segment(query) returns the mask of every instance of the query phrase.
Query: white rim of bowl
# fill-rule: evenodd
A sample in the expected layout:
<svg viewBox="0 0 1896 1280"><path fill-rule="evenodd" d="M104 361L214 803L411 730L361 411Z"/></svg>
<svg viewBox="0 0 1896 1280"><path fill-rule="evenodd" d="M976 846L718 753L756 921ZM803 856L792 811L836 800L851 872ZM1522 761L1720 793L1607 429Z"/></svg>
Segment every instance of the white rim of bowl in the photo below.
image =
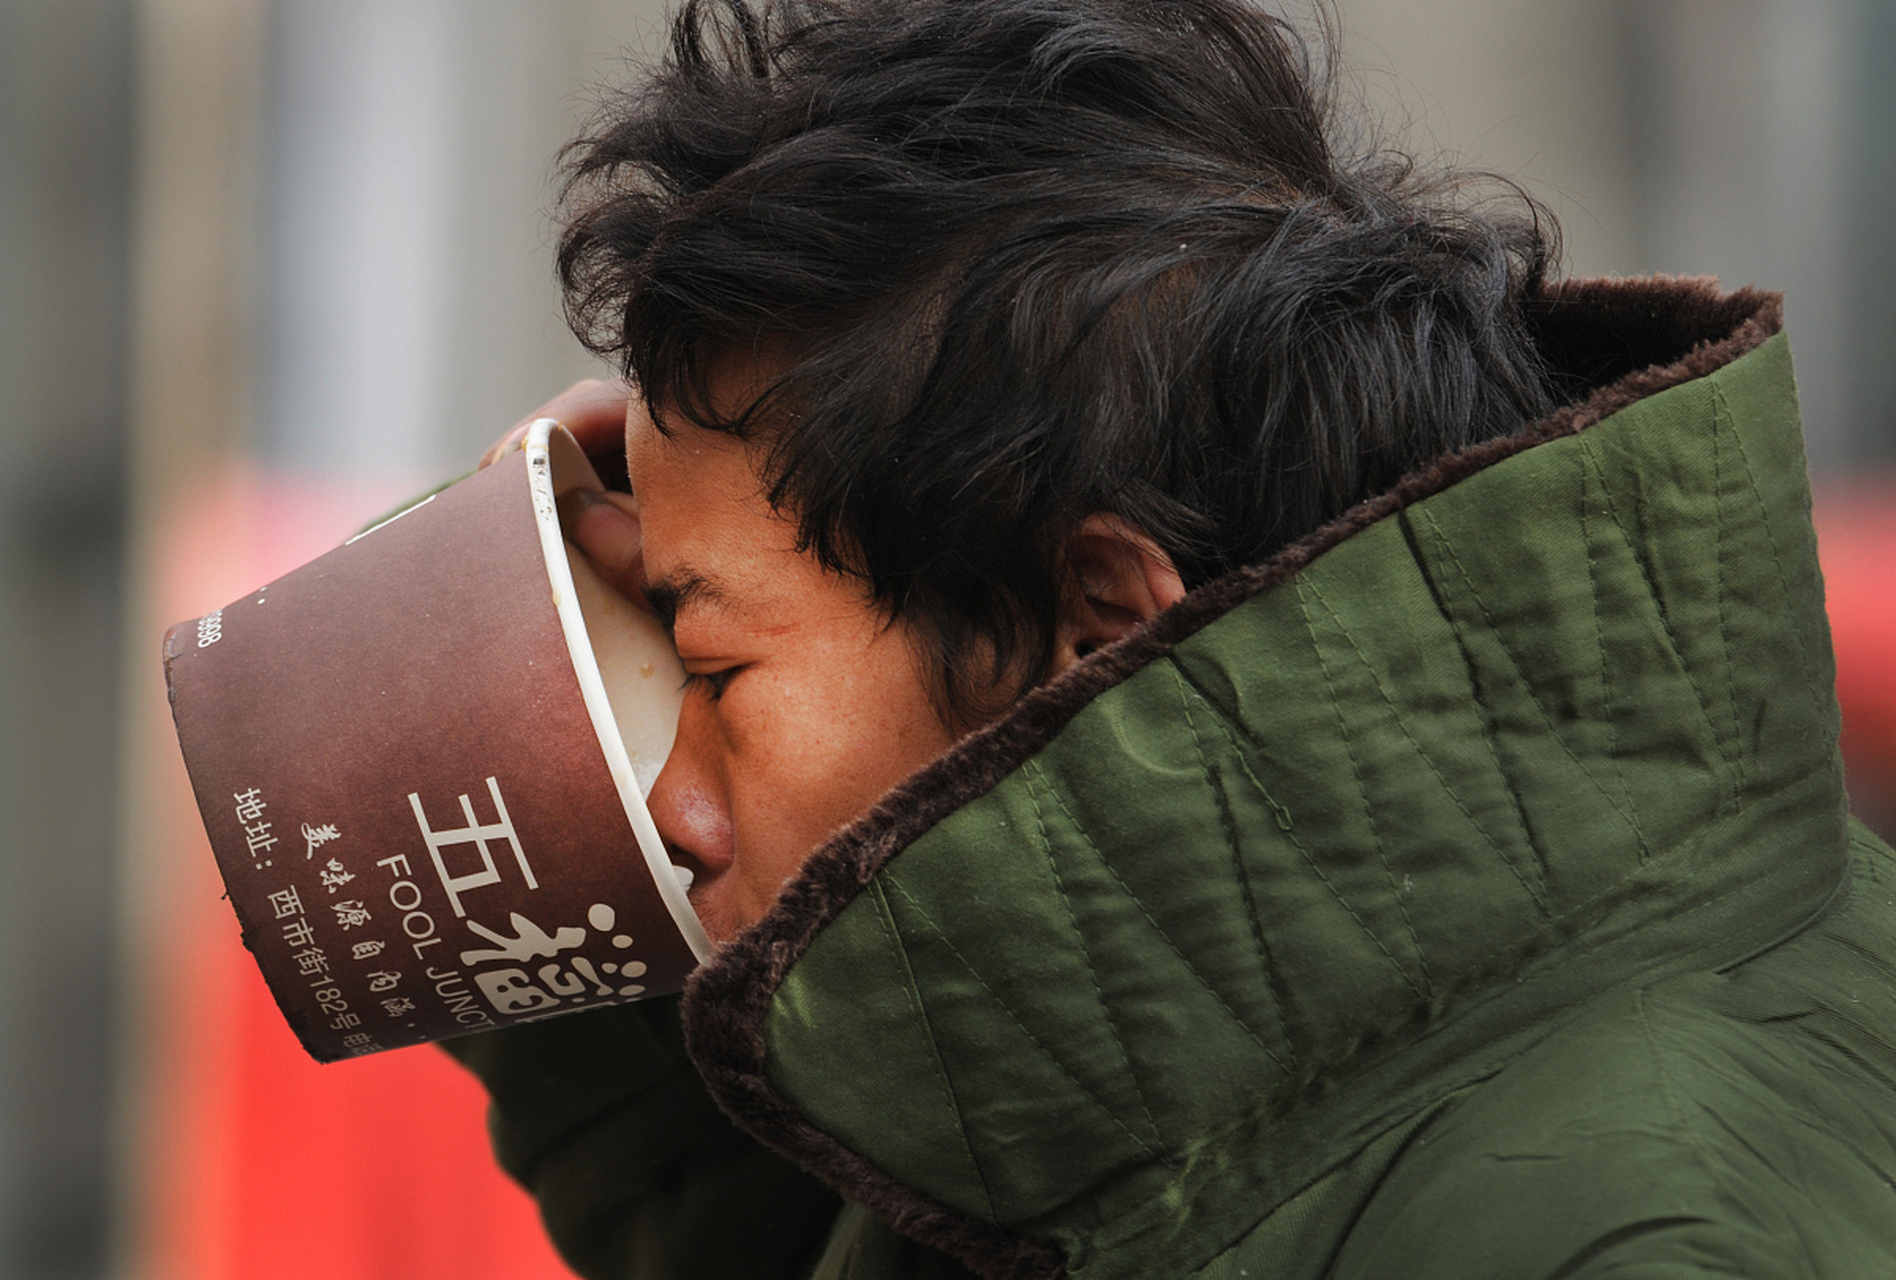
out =
<svg viewBox="0 0 1896 1280"><path fill-rule="evenodd" d="M550 452L551 433L559 430L578 449L567 429L555 419L543 418L533 422L523 443L535 516L549 582L572 664L598 741L651 878L673 922L699 963L709 960L713 945L691 906L641 794L611 708L576 593L556 504Z"/></svg>

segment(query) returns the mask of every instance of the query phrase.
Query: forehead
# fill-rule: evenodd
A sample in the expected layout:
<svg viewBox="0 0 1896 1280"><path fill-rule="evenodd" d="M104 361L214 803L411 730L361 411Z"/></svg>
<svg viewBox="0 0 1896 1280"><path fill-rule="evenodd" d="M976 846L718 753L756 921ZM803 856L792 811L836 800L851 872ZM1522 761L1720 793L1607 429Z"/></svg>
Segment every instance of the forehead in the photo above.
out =
<svg viewBox="0 0 1896 1280"><path fill-rule="evenodd" d="M812 596L827 596L830 585L809 555L798 550L796 522L770 507L759 471L760 449L732 435L706 430L671 416L662 432L636 408L628 417L627 464L641 519L645 585L655 610L668 623L691 628L714 620L721 629L734 624L753 632L772 631L807 620Z"/></svg>
<svg viewBox="0 0 1896 1280"><path fill-rule="evenodd" d="M748 504L755 498L755 514L770 514L760 475L761 447L730 432L708 430L696 425L690 416L664 401L652 407L650 414L639 397L628 402L626 437L628 466L636 483L642 473L651 496L662 500L675 491L691 490L702 496ZM779 361L762 352L743 354L728 351L710 354L704 391L710 413L726 420L742 417L769 388ZM640 493L642 508L647 495Z"/></svg>
<svg viewBox="0 0 1896 1280"><path fill-rule="evenodd" d="M794 527L771 508L765 496L754 447L737 437L700 428L674 416L668 418L664 432L637 410L629 415L626 439L628 473L639 504L649 576L684 555L717 550L726 555L749 548L763 554L794 545Z"/></svg>
<svg viewBox="0 0 1896 1280"><path fill-rule="evenodd" d="M696 426L675 412L663 409L664 431L635 402L628 410L626 434L627 465L633 480L645 482L636 488L642 509L648 500L665 501L675 492L689 488L741 502L753 497L763 502L762 487L752 448L746 441L727 433L710 431Z"/></svg>

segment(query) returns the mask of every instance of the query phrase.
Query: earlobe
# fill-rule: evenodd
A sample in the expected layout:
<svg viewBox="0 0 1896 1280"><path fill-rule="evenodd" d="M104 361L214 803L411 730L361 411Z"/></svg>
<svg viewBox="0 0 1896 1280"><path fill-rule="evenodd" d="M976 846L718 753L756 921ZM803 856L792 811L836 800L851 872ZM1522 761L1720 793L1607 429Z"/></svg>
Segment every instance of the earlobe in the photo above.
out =
<svg viewBox="0 0 1896 1280"><path fill-rule="evenodd" d="M1101 513L1087 517L1077 526L1065 549L1062 570L1062 605L1049 676L1057 675L1090 654L1126 636L1178 601L1185 593L1181 577L1169 556L1147 535L1120 517Z"/></svg>

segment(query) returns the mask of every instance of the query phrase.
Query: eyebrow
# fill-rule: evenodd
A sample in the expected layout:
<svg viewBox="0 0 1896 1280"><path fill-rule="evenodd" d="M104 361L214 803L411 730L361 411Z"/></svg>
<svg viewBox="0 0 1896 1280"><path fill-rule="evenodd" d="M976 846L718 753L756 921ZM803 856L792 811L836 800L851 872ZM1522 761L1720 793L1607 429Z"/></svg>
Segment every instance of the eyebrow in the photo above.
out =
<svg viewBox="0 0 1896 1280"><path fill-rule="evenodd" d="M723 588L712 578L691 568L680 568L645 586L645 596L652 610L668 633L674 632L678 614L694 604L714 602L726 597Z"/></svg>

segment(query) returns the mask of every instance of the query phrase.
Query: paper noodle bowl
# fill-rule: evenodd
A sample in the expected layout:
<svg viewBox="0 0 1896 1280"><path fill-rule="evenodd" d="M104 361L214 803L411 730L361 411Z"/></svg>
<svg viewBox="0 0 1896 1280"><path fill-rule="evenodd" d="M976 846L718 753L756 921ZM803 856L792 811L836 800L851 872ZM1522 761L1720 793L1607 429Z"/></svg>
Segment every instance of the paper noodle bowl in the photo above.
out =
<svg viewBox="0 0 1896 1280"><path fill-rule="evenodd" d="M542 419L520 450L216 613L174 627L165 639L165 665L178 736L208 835L247 944L290 1025L311 1055L323 1062L676 991L710 949L643 800L669 751L681 700L682 668L657 622L609 589L561 536L556 501L569 490L602 486L565 428Z"/></svg>

